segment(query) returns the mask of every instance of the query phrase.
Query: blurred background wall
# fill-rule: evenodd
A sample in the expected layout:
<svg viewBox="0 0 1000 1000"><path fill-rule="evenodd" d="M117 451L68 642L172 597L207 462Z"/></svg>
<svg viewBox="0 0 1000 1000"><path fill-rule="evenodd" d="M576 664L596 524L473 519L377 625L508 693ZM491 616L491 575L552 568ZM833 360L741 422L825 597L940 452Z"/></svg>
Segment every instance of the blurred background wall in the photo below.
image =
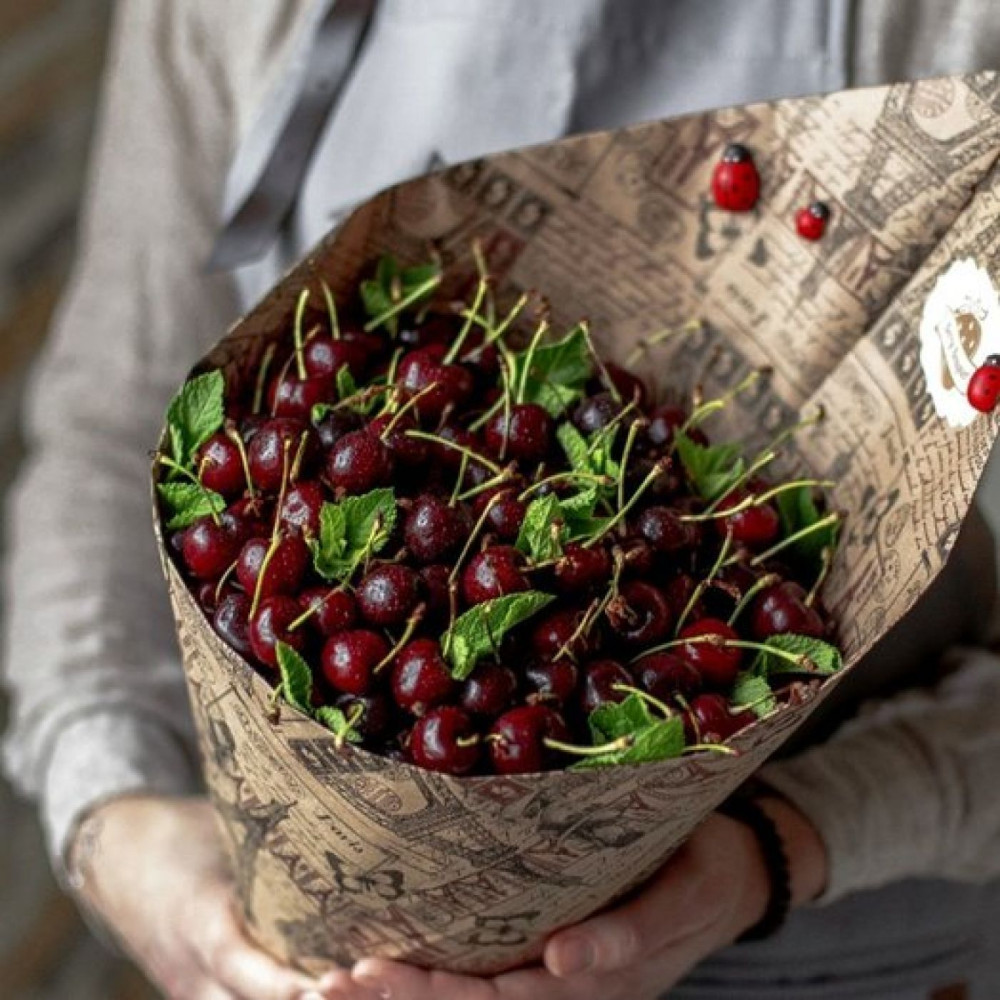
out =
<svg viewBox="0 0 1000 1000"><path fill-rule="evenodd" d="M105 48L111 0L0 0L0 509L20 454L16 415L27 366L40 345L72 260L77 209L81 194ZM114 957L94 940L52 880L33 809L15 797L0 778L0 999L5 1000L148 1000L156 995L129 963ZM6 708L0 700L0 727Z"/></svg>

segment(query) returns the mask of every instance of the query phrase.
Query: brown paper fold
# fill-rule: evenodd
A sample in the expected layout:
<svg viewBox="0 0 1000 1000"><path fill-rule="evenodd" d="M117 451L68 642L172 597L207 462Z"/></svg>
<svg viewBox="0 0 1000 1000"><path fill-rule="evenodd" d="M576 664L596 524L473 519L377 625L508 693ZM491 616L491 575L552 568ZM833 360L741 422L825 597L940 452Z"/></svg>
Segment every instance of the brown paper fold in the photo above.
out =
<svg viewBox="0 0 1000 1000"><path fill-rule="evenodd" d="M233 328L205 362L245 378L277 331L286 330L299 289L323 276L342 297L350 294L363 268L384 250L416 263L432 244L451 268L453 293L470 273L469 244L478 237L505 292L539 288L550 299L556 324L588 317L604 351L621 360L641 336L698 315L705 332L648 354L640 374L667 387L723 391L761 363L776 371L766 390L746 395L720 417L717 434L757 444L820 402L828 419L798 436L790 463L837 482L833 499L849 518L827 591L849 668L915 604L945 563L996 435L998 420L982 417L965 429L952 429L934 413L919 361L918 329L927 293L951 261L970 256L997 281L1000 243L1000 83L995 73L741 107L574 138L460 165L391 189L363 205ZM585 917L649 876L702 818L773 754L839 681L736 737L737 758L700 754L666 762L590 772L452 779L335 744L331 733L286 707L276 723L268 707L269 685L215 636L164 550L161 545L209 787L220 815L249 923L266 947L306 967L375 954L442 968L485 973L536 958L546 932ZM718 210L707 195L711 170L725 142L751 146L764 184L758 209L740 216ZM833 208L828 233L815 245L794 233L794 210L818 198Z"/></svg>

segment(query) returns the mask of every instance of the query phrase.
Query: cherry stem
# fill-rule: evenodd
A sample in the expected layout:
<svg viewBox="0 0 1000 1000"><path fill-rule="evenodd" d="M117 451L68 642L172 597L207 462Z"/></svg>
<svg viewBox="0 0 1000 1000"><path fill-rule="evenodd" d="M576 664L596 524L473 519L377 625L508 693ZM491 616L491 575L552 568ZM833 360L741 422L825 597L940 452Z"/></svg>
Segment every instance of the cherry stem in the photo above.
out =
<svg viewBox="0 0 1000 1000"><path fill-rule="evenodd" d="M513 354L502 341L497 341L500 360L501 399L504 416L504 427L509 428L511 420L512 394L512 384L516 369L516 362ZM501 450L501 458L505 457L508 436L505 432Z"/></svg>
<svg viewBox="0 0 1000 1000"><path fill-rule="evenodd" d="M614 481L606 476L574 471L564 471L566 472L555 473L533 483L520 494L518 498L522 502L540 489L552 483L559 482L591 482L601 485L609 485Z"/></svg>
<svg viewBox="0 0 1000 1000"><path fill-rule="evenodd" d="M429 441L466 455L471 459L483 465L495 475L499 475L504 471L501 466L476 452L472 449L436 434L413 429L404 431L405 436L417 439Z"/></svg>
<svg viewBox="0 0 1000 1000"><path fill-rule="evenodd" d="M296 630L312 617L319 612L333 594L339 592L346 590L346 584L341 585L332 589L319 601L310 602L309 606L301 615L288 625L287 630L291 632Z"/></svg>
<svg viewBox="0 0 1000 1000"><path fill-rule="evenodd" d="M826 579L832 566L833 552L832 546L825 546L821 552L821 567L816 580L806 597L804 603L811 607L814 603L818 595L819 591Z"/></svg>
<svg viewBox="0 0 1000 1000"><path fill-rule="evenodd" d="M458 474L449 501L448 507L454 507L458 500L461 488L467 472L469 460L468 455L463 454L461 458Z"/></svg>
<svg viewBox="0 0 1000 1000"><path fill-rule="evenodd" d="M220 599L221 593L226 582L238 566L239 560L238 556L227 568L220 578L214 591L214 597L217 603Z"/></svg>
<svg viewBox="0 0 1000 1000"><path fill-rule="evenodd" d="M792 664L799 670L810 673L815 672L816 665L806 654L795 654L774 646L763 643L746 640L729 639L716 633L708 633L669 641L647 649L630 662L634 663L648 655L690 644L701 645L710 645L716 648L733 648L751 650L775 656Z"/></svg>
<svg viewBox="0 0 1000 1000"><path fill-rule="evenodd" d="M373 675L379 674L398 654L403 647L407 644L422 621L426 609L424 604L419 604L408 619L404 631L386 655L372 670Z"/></svg>
<svg viewBox="0 0 1000 1000"><path fill-rule="evenodd" d="M513 467L507 467L497 475L459 494L457 500L465 501L473 498L482 493L501 486L515 478L516 472Z"/></svg>
<svg viewBox="0 0 1000 1000"><path fill-rule="evenodd" d="M364 405L367 401L385 393L393 391L395 387L390 384L383 385L370 385L346 397L334 404L330 405L330 411L348 408L355 408L360 405Z"/></svg>
<svg viewBox="0 0 1000 1000"><path fill-rule="evenodd" d="M498 399L474 421L469 424L469 430L475 432L482 428L504 405L503 397Z"/></svg>
<svg viewBox="0 0 1000 1000"><path fill-rule="evenodd" d="M597 756L628 750L635 745L635 735L627 734L610 742L601 745L589 747L580 746L567 743L547 737L542 740L543 745L550 749L571 755L584 757Z"/></svg>
<svg viewBox="0 0 1000 1000"><path fill-rule="evenodd" d="M691 612L723 565L732 543L732 530L727 528L726 536L715 561L707 577L696 585L676 624L674 634L678 635Z"/></svg>
<svg viewBox="0 0 1000 1000"><path fill-rule="evenodd" d="M304 288L299 296L296 307L293 332L295 347L295 357L299 379L305 381L307 377L304 361L303 352L302 325L305 310L310 294L310 289Z"/></svg>
<svg viewBox="0 0 1000 1000"><path fill-rule="evenodd" d="M626 404L620 412L604 427L594 434L588 445L587 452L589 456L608 441L612 440L617 431L618 427L635 407L637 403L633 400Z"/></svg>
<svg viewBox="0 0 1000 1000"><path fill-rule="evenodd" d="M620 510L625 502L625 485L630 454L639 431L647 422L642 418L638 418L630 423L622 453L619 468L619 475L617 491L617 506Z"/></svg>
<svg viewBox="0 0 1000 1000"><path fill-rule="evenodd" d="M700 522L727 517L740 513L748 509L759 506L776 496L788 491L802 487L831 488L836 485L835 481L806 479L786 482L759 494L752 494L733 506L721 510L717 509L718 504L737 487L735 483L722 497L716 499L706 510L698 514L681 515L679 519L684 522Z"/></svg>
<svg viewBox="0 0 1000 1000"><path fill-rule="evenodd" d="M455 582L462 565L479 533L485 524L491 510L502 497L502 494L497 494L489 499L468 537L454 566L448 578L449 587Z"/></svg>
<svg viewBox="0 0 1000 1000"><path fill-rule="evenodd" d="M625 359L625 366L630 367L637 363L650 349L676 336L699 331L703 326L703 321L699 318L694 318L687 321L680 327L665 328L639 340L636 346Z"/></svg>
<svg viewBox="0 0 1000 1000"><path fill-rule="evenodd" d="M365 324L364 331L370 333L400 313L412 304L420 299L437 287L442 282L442 274L438 273L418 286L406 296L399 299L388 309Z"/></svg>
<svg viewBox="0 0 1000 1000"><path fill-rule="evenodd" d="M227 437L231 439L236 446L239 453L247 487L247 491L251 501L256 500L256 491L252 479L249 467L247 451L243 439L234 426L229 426L226 430Z"/></svg>
<svg viewBox="0 0 1000 1000"><path fill-rule="evenodd" d="M277 345L273 341L266 346L257 375L252 405L252 413L255 415L259 414L262 406L267 374L275 353Z"/></svg>
<svg viewBox="0 0 1000 1000"><path fill-rule="evenodd" d="M283 447L283 458L282 477L277 504L275 508L275 521L272 534L272 538L276 536L280 530L280 515L283 505L288 485L290 468L289 463L289 457L292 440L285 438L282 443Z"/></svg>
<svg viewBox="0 0 1000 1000"><path fill-rule="evenodd" d="M436 388L436 383L426 386L416 394L407 399L399 409L388 422L380 435L380 439L384 442L387 440L393 429L398 423L402 416L415 407L422 396L432 391ZM387 402L387 408L391 404Z"/></svg>
<svg viewBox="0 0 1000 1000"><path fill-rule="evenodd" d="M266 571L282 539L283 535L280 529L276 529L261 564L259 569L251 605L250 616L252 618L258 609L264 582Z"/></svg>
<svg viewBox="0 0 1000 1000"><path fill-rule="evenodd" d="M721 396L699 405L682 425L678 433L686 434L689 429L704 421L710 415L724 408L734 399L753 385L762 377L771 373L772 368L765 366L750 372L741 382Z"/></svg>
<svg viewBox="0 0 1000 1000"><path fill-rule="evenodd" d="M710 752L730 756L740 756L740 752L736 749L723 744L711 743L695 743L685 747L681 754L700 752Z"/></svg>
<svg viewBox="0 0 1000 1000"><path fill-rule="evenodd" d="M215 503L213 498L219 495L205 487L198 476L168 456L160 454L157 460L162 464L186 477L201 490L209 506L209 513L216 525L221 525L221 520L215 508Z"/></svg>
<svg viewBox="0 0 1000 1000"><path fill-rule="evenodd" d="M795 532L767 550L753 557L750 561L750 566L757 566L782 551L789 546L793 545L812 534L838 524L841 518L839 513L834 512L806 527Z"/></svg>
<svg viewBox="0 0 1000 1000"><path fill-rule="evenodd" d="M600 381L606 388L616 404L621 405L623 401L621 394L610 375L604 362L593 341L589 323L587 320L582 320L576 325L582 332L592 359L598 369Z"/></svg>
<svg viewBox="0 0 1000 1000"><path fill-rule="evenodd" d="M628 693L634 695L644 702L654 707L663 714L665 719L670 719L674 717L676 713L665 703L642 689L630 685L619 683L612 684L612 690Z"/></svg>
<svg viewBox="0 0 1000 1000"><path fill-rule="evenodd" d="M586 635L600 613L600 601L595 599L588 607L576 628L556 652L553 662L565 657L576 663L576 659L572 650L573 644L579 639Z"/></svg>
<svg viewBox="0 0 1000 1000"><path fill-rule="evenodd" d="M638 502L646 491L652 486L655 481L669 466L669 459L664 458L657 461L626 504L618 511L598 533L583 543L586 548L593 545L614 528L626 517L628 513Z"/></svg>
<svg viewBox="0 0 1000 1000"><path fill-rule="evenodd" d="M296 453L291 468L289 477L292 482L297 481L301 470L301 465L303 460L308 439L309 431L307 430L301 434Z"/></svg>
<svg viewBox="0 0 1000 1000"><path fill-rule="evenodd" d="M523 403L528 379L534 357L541 340L549 329L548 319L543 319L539 324L524 354L524 361L520 381L516 391L516 401L519 405Z"/></svg>
<svg viewBox="0 0 1000 1000"><path fill-rule="evenodd" d="M754 598L763 590L781 581L781 575L769 572L756 581L747 591L739 601L726 623L733 626L741 614Z"/></svg>
<svg viewBox="0 0 1000 1000"><path fill-rule="evenodd" d="M332 292L325 279L320 279L322 289L326 303L330 323L332 339L337 340L341 339L341 335L336 305Z"/></svg>
<svg viewBox="0 0 1000 1000"><path fill-rule="evenodd" d="M474 734L467 737L460 737L455 740L455 745L463 748L477 745L484 739L478 734Z"/></svg>
<svg viewBox="0 0 1000 1000"><path fill-rule="evenodd" d="M474 299L471 308L471 315L466 316L464 324L455 338L450 348L444 357L442 363L447 364L453 363L460 353L465 341L473 326L473 317L478 316L481 307L489 285L489 275L482 274L479 279Z"/></svg>

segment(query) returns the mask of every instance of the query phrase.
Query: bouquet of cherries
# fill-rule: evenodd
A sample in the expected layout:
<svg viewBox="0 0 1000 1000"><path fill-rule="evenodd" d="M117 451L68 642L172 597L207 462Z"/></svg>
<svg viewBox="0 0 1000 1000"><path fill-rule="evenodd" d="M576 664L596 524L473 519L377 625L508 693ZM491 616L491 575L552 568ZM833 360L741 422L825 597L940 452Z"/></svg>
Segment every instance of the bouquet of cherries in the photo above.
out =
<svg viewBox="0 0 1000 1000"><path fill-rule="evenodd" d="M274 693L349 743L448 775L509 774L659 760L701 750L732 753L727 740L842 667L818 593L829 569L840 522L815 480L773 481L766 473L796 425L752 457L732 443L710 444L704 422L767 372L755 371L720 398L656 403L637 375L599 358L585 322L558 334L530 293L501 311L479 255L479 279L468 302L431 306L443 274L436 264L405 268L385 256L340 311L328 287L302 291L288 332L267 347L253 375L237 386L216 369L189 379L169 407L157 487L171 550L217 635L274 683ZM646 337L635 358L698 327L695 323Z"/></svg>

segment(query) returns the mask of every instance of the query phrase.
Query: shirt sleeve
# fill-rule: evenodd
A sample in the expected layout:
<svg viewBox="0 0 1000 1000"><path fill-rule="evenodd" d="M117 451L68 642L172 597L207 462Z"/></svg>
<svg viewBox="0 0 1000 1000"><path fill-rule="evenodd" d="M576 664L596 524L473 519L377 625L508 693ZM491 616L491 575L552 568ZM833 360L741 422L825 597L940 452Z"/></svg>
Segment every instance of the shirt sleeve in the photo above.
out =
<svg viewBox="0 0 1000 1000"><path fill-rule="evenodd" d="M209 278L201 271L212 241L216 207L233 140L233 98L193 2L132 1L118 6L74 274L29 389L25 426L29 457L9 501L7 536L5 662L13 709L4 744L5 769L19 790L40 801L49 846L59 874L69 838L83 813L98 802L129 792L184 793L197 787L192 723L151 524L149 465L166 404L185 373L236 316L235 296L228 278Z"/></svg>
<svg viewBox="0 0 1000 1000"><path fill-rule="evenodd" d="M997 763L1000 759L1000 658L984 649L955 649L947 658L948 673L935 689L911 690L885 701L870 703L829 741L798 756L766 766L758 776L800 809L815 825L829 849L829 883L819 904L831 903L849 894L909 878L932 877L981 883L1000 876L1000 797L997 793Z"/></svg>

